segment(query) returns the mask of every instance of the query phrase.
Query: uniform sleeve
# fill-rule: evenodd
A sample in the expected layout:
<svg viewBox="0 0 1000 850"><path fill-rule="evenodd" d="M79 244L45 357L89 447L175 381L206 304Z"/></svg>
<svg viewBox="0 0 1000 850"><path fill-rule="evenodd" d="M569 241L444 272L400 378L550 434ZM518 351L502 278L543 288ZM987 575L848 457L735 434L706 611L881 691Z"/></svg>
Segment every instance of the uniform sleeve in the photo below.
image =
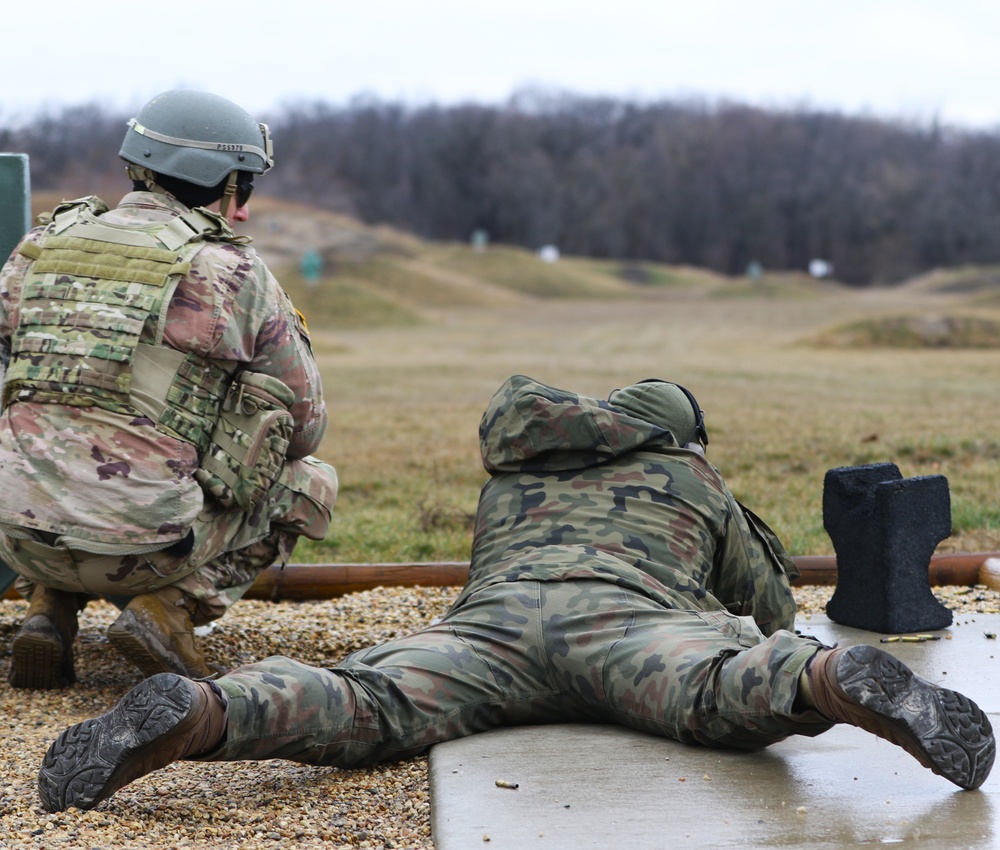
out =
<svg viewBox="0 0 1000 850"><path fill-rule="evenodd" d="M270 308L268 314L262 317L252 359L246 368L279 378L291 389L295 399L291 411L295 424L288 456L292 460L311 454L317 450L327 427L327 413L323 395L320 376L305 323L276 279L261 261L257 267Z"/></svg>
<svg viewBox="0 0 1000 850"><path fill-rule="evenodd" d="M727 493L731 512L716 556L712 593L734 614L752 617L765 635L770 635L779 630L793 628L796 606L789 579L797 574L794 564L775 534L763 521Z"/></svg>
<svg viewBox="0 0 1000 850"><path fill-rule="evenodd" d="M321 442L328 421L319 372L305 327L279 283L253 249L243 245L227 243L209 243L193 259L191 273L182 280L172 300L164 340L183 351L194 351L235 371L246 370L269 375L285 383L294 395L291 412L295 424L287 458L297 459L313 453Z"/></svg>

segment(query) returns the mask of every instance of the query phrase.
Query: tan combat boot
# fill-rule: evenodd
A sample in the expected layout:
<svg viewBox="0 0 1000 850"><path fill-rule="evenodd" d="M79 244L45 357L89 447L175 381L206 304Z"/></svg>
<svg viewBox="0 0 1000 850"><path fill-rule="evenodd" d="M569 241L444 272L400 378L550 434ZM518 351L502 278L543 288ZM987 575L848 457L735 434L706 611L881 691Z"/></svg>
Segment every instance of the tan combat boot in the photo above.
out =
<svg viewBox="0 0 1000 850"><path fill-rule="evenodd" d="M82 810L90 809L128 783L177 760L209 753L222 743L226 734L227 705L221 690L214 683L192 681L174 674L159 674L140 683L105 715L78 723L62 732L46 753L38 777L38 787L43 807L50 812L62 811L72 806Z"/></svg>
<svg viewBox="0 0 1000 850"><path fill-rule="evenodd" d="M212 678L224 670L208 666L196 644L189 607L190 603L182 592L173 588L165 588L155 592L134 597L108 630L110 644L146 676L169 672L195 679Z"/></svg>
<svg viewBox="0 0 1000 850"><path fill-rule="evenodd" d="M78 630L77 615L87 602L85 595L34 585L25 618L11 643L11 664L8 679L12 688L53 689L70 685L76 682L72 645Z"/></svg>
<svg viewBox="0 0 1000 850"><path fill-rule="evenodd" d="M971 700L961 694L923 680L891 654L869 645L819 651L809 662L800 680L799 697L830 720L856 726L900 746L927 768L965 789L978 788L990 773L997 748L988 716Z"/></svg>

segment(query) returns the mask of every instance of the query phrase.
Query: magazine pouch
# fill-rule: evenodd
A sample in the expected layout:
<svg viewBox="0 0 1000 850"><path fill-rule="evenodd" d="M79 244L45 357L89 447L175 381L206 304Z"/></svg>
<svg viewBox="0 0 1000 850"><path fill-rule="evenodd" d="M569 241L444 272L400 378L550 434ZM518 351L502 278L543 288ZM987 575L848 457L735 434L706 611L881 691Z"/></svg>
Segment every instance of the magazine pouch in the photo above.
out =
<svg viewBox="0 0 1000 850"><path fill-rule="evenodd" d="M293 420L289 409L293 401L293 394L286 384L276 378L260 373L245 371L238 374L230 386L211 436L208 448L203 454L195 477L206 492L227 507L238 507L244 511L251 511L261 502L282 471L293 430Z"/></svg>

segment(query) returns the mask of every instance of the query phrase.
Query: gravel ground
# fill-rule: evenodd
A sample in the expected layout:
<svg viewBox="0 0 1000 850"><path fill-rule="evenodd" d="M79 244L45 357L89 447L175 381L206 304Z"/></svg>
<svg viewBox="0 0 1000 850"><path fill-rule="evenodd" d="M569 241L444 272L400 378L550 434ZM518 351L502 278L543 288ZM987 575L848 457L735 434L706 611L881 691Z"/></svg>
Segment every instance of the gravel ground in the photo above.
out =
<svg viewBox="0 0 1000 850"><path fill-rule="evenodd" d="M103 633L118 613L111 604L95 602L84 611L76 650L78 685L61 691L13 691L5 687L9 656L0 658L3 716L7 732L0 760L0 847L21 848L227 848L269 846L432 849L427 761L423 758L367 770L304 767L287 762L197 764L180 762L129 785L93 811L47 814L38 805L34 777L49 742L67 725L105 711L140 678L109 648ZM289 654L313 664L332 665L352 650L410 632L443 613L456 593L456 588L400 588L366 591L330 601L293 603L241 602L203 640L208 656L233 666L276 654ZM1000 613L1000 594L983 588L945 587L934 590L962 624L976 613ZM0 600L0 645L7 648L27 606L22 601ZM802 614L823 613L831 587L803 587L795 590Z"/></svg>

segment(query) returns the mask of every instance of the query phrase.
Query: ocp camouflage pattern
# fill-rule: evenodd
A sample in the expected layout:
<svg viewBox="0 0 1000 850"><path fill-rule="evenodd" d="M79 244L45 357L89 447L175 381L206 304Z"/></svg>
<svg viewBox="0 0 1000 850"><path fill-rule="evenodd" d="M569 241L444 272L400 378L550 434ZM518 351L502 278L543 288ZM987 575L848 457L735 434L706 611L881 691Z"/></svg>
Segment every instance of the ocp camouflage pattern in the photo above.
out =
<svg viewBox="0 0 1000 850"><path fill-rule="evenodd" d="M158 430L150 420L92 407L37 402L30 398L12 401L0 417L0 521L1 526L69 538L89 552L117 546L139 553L174 543L200 522L206 540L225 527L246 546L269 536L273 512L225 516L214 533L204 526L217 512L193 476L200 462L195 445ZM177 287L166 315L164 345L179 352L194 354L231 375L244 369L276 377L291 389L293 428L286 457L293 460L309 457L318 447L328 423L319 374L302 319L256 252L237 238L206 241ZM133 191L100 220L124 229L171 220L187 212L187 208L165 195ZM8 362L12 334L18 323L22 287L32 261L16 250L0 272L0 362ZM320 482L295 484L300 492L314 490L327 500L320 513L330 514L337 481L332 469L317 462L302 468L307 475L320 474ZM41 244L46 230L38 226L25 237L24 243Z"/></svg>

